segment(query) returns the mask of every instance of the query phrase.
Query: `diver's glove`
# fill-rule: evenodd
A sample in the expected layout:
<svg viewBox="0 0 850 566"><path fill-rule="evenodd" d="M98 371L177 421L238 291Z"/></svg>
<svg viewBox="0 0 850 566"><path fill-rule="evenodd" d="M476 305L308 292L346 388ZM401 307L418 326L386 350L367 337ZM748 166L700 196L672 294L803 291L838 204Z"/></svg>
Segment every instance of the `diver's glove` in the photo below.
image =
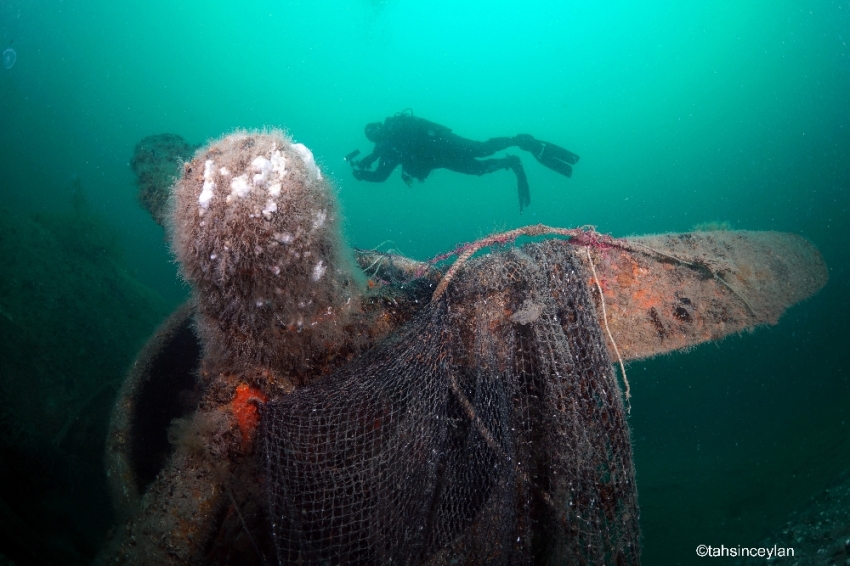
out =
<svg viewBox="0 0 850 566"><path fill-rule="evenodd" d="M357 161L352 161L351 164L354 169L360 171L368 169L368 168L364 163L362 159Z"/></svg>

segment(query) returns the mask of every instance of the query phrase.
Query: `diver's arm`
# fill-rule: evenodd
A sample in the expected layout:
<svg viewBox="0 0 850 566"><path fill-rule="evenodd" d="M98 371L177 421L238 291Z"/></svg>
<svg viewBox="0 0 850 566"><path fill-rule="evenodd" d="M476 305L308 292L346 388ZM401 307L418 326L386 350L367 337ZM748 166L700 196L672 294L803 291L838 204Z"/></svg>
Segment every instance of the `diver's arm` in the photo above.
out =
<svg viewBox="0 0 850 566"><path fill-rule="evenodd" d="M399 163L397 161L381 158L378 167L374 170L367 169L375 159L368 162L365 161L375 154L371 154L359 162L357 167L351 171L356 179L372 182L382 182L386 180Z"/></svg>
<svg viewBox="0 0 850 566"><path fill-rule="evenodd" d="M369 169L374 162L381 156L378 151L374 151L356 162L351 163L356 169Z"/></svg>

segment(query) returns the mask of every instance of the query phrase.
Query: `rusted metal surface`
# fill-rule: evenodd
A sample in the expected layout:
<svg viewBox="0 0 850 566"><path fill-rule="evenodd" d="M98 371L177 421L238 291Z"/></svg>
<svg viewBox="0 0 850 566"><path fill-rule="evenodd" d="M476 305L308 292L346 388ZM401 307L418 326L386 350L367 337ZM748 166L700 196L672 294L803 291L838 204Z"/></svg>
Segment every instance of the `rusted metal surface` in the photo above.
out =
<svg viewBox="0 0 850 566"><path fill-rule="evenodd" d="M216 527L215 518L223 502L225 486L231 473L233 458L213 443L202 450L177 450L144 495L136 511L94 563L126 566L155 564L164 566L202 563L204 552ZM196 415L195 418L214 419L225 415ZM214 434L203 440L214 440Z"/></svg>
<svg viewBox="0 0 850 566"><path fill-rule="evenodd" d="M154 367L163 355L164 350L174 343L175 337L190 324L194 311L192 304L187 302L179 307L155 332L139 353L120 390L113 410L106 442L105 465L114 508L119 519L126 519L135 509L139 501L139 480L136 467L132 461L132 441L139 441L133 430L134 420L138 415L139 392L146 387L154 375ZM192 355L188 352L183 355Z"/></svg>
<svg viewBox="0 0 850 566"><path fill-rule="evenodd" d="M601 328L609 328L624 360L634 360L690 347L764 324L775 324L787 308L817 292L827 281L827 269L818 251L807 241L790 233L725 231L638 237L619 240L576 238L561 245L585 246L598 276L587 276ZM201 376L208 385L199 409L187 422L173 452L143 497L139 497L135 472L129 457L139 392L150 381L151 361L191 316L191 306L183 306L144 347L119 396L108 441L107 466L117 509L130 518L99 558L99 564L205 564L205 552L219 531L226 500L226 490L234 485L234 474L252 460L235 404L239 382L238 376ZM358 252L357 263L375 285L363 307L372 312L372 338L374 342L401 326L428 300L442 273L429 264L378 252ZM532 304L511 314L511 321L521 324L540 316ZM252 476L247 492L260 489L258 479ZM603 316L597 281L605 301L607 316ZM580 249L579 260L588 264L588 253Z"/></svg>
<svg viewBox="0 0 850 566"><path fill-rule="evenodd" d="M802 237L788 233L740 231L714 231L639 237L624 239L625 247L589 247L607 307L607 324L625 360L639 359L690 347L765 324L775 324L789 307L815 293L827 283L827 268L818 250ZM588 281L599 305L594 281ZM598 308L602 327L605 323Z"/></svg>

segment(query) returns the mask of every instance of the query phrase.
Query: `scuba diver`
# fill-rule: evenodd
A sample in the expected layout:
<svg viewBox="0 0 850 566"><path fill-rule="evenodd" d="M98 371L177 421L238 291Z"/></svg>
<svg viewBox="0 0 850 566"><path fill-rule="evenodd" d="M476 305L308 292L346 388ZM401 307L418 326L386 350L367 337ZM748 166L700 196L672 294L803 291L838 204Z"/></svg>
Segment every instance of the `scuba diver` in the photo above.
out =
<svg viewBox="0 0 850 566"><path fill-rule="evenodd" d="M401 177L409 187L413 178L424 181L433 169L443 168L457 172L478 176L504 169L511 169L516 174L520 212L531 203L527 178L520 159L513 154L499 158L483 159L497 152L513 146L530 153L543 165L567 177L572 175L572 166L578 162L579 156L557 145L536 139L528 134L520 134L513 137L497 137L480 142L458 136L449 128L413 115L409 109L379 122L370 123L365 126L365 136L375 144L372 153L356 161L359 149L350 153L344 158L350 163L354 177L359 180L374 182L384 182L398 165L402 166ZM375 161L379 161L377 168L371 169Z"/></svg>

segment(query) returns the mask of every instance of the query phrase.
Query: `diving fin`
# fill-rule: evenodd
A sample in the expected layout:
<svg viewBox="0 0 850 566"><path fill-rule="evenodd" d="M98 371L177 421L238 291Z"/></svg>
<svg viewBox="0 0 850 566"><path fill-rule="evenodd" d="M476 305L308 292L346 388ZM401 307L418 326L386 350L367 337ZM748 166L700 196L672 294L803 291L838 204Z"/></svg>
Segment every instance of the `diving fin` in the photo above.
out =
<svg viewBox="0 0 850 566"><path fill-rule="evenodd" d="M517 182L520 212L522 212L524 208L530 205L530 191L526 175L523 169L521 167L517 173Z"/></svg>
<svg viewBox="0 0 850 566"><path fill-rule="evenodd" d="M530 191L526 174L519 158L513 155L506 156L510 163L509 168L515 173L517 180L517 186L520 211L522 214L523 209L530 205Z"/></svg>
<svg viewBox="0 0 850 566"><path fill-rule="evenodd" d="M580 157L566 149L551 143L535 139L531 136L526 134L522 134L516 137L520 140L519 147L529 152L543 165L567 177L571 177L572 171L571 165L575 164L579 161Z"/></svg>

